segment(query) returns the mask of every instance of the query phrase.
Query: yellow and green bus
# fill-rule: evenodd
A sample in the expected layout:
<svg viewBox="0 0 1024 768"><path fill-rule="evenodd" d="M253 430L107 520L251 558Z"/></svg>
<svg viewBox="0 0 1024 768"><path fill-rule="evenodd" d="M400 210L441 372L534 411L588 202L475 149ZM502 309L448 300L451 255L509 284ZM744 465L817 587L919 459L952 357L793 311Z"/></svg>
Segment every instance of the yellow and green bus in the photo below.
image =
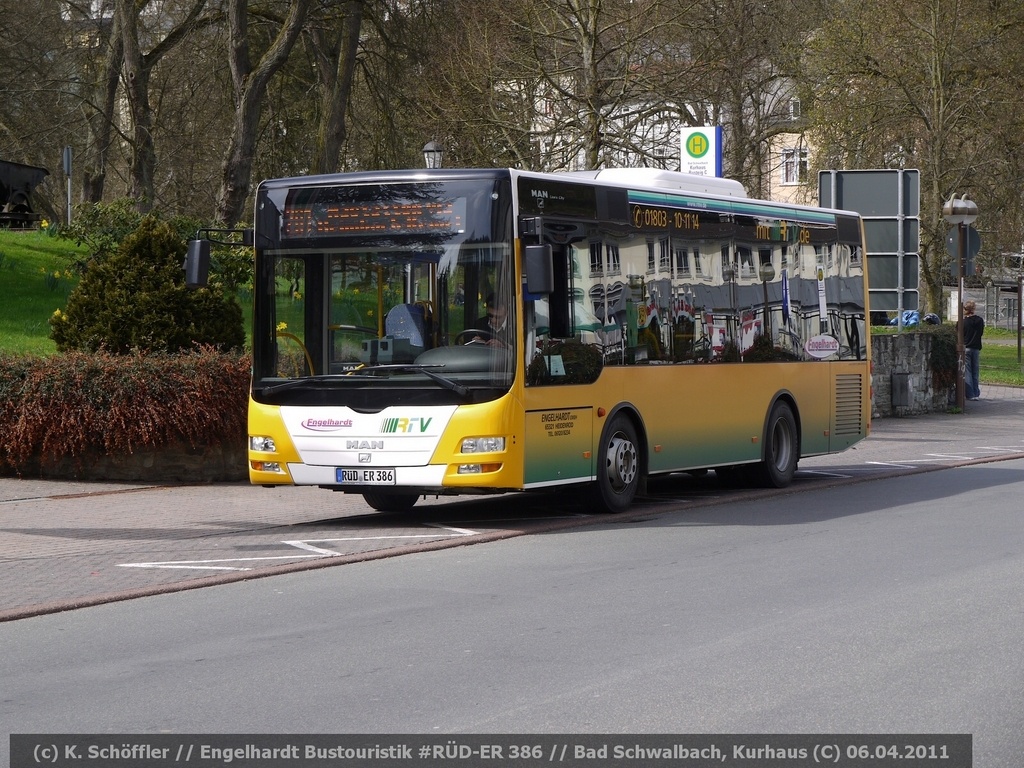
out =
<svg viewBox="0 0 1024 768"><path fill-rule="evenodd" d="M422 496L511 492L579 486L591 495L595 508L615 513L627 509L652 475L713 470L727 482L783 487L791 482L801 457L842 451L867 436L870 425L870 363L866 262L861 221L855 213L749 199L738 182L645 169L546 174L504 169L437 169L325 175L265 181L256 197L253 356L248 455L251 483L309 485L360 495L377 511L406 511Z"/></svg>

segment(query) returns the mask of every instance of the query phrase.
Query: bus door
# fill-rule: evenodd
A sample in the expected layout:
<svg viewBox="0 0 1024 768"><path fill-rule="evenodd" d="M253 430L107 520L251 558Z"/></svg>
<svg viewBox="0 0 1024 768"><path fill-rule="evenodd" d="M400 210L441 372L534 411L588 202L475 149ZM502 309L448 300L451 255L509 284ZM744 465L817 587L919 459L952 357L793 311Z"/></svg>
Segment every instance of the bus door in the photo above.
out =
<svg viewBox="0 0 1024 768"><path fill-rule="evenodd" d="M525 407L524 486L529 487L575 483L592 479L595 471L593 385L600 375L603 365L602 353L597 346L591 325L596 319L585 305L585 293L575 285L578 269L570 243L581 238L582 226L545 222L553 265L552 292L537 296L524 290L527 355L525 378Z"/></svg>

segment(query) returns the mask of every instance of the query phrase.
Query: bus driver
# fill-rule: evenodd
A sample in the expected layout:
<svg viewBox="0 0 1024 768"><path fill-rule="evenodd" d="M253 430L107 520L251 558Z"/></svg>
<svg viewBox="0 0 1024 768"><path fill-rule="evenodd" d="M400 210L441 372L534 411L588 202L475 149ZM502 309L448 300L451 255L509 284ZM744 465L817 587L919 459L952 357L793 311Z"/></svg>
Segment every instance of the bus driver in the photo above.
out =
<svg viewBox="0 0 1024 768"><path fill-rule="evenodd" d="M508 310L506 305L496 299L495 295L492 293L487 296L485 303L487 310L486 316L480 318L473 324L472 328L487 331L489 335L485 339L484 335L476 335L472 338L471 342L483 343L493 347L505 348L509 346Z"/></svg>

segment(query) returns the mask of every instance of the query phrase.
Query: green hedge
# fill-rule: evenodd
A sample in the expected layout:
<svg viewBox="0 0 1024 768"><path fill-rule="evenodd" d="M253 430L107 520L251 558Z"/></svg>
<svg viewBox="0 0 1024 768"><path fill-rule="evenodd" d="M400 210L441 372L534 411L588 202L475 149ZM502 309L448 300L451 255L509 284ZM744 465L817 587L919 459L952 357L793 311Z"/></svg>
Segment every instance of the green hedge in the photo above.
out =
<svg viewBox="0 0 1024 768"><path fill-rule="evenodd" d="M46 468L72 456L87 466L89 456L117 456L168 446L195 448L224 445L244 445L246 437L246 412L251 362L247 355L202 348L187 354L116 354L72 352L48 357L0 355L0 434L5 435L0 447L0 471L20 473L30 468Z"/></svg>

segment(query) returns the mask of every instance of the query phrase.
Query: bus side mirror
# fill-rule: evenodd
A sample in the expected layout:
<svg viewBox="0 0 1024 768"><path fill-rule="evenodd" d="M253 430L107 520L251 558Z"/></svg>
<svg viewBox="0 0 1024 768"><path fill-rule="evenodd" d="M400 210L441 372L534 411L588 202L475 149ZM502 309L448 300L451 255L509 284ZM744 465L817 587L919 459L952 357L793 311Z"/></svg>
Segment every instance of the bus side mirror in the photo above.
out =
<svg viewBox="0 0 1024 768"><path fill-rule="evenodd" d="M184 265L186 287L192 289L204 287L208 284L208 278L211 248L209 240L199 239L189 240L188 248Z"/></svg>
<svg viewBox="0 0 1024 768"><path fill-rule="evenodd" d="M554 272L552 248L550 244L534 244L524 246L524 262L526 277L526 288L528 293L538 295L548 295L554 291Z"/></svg>

